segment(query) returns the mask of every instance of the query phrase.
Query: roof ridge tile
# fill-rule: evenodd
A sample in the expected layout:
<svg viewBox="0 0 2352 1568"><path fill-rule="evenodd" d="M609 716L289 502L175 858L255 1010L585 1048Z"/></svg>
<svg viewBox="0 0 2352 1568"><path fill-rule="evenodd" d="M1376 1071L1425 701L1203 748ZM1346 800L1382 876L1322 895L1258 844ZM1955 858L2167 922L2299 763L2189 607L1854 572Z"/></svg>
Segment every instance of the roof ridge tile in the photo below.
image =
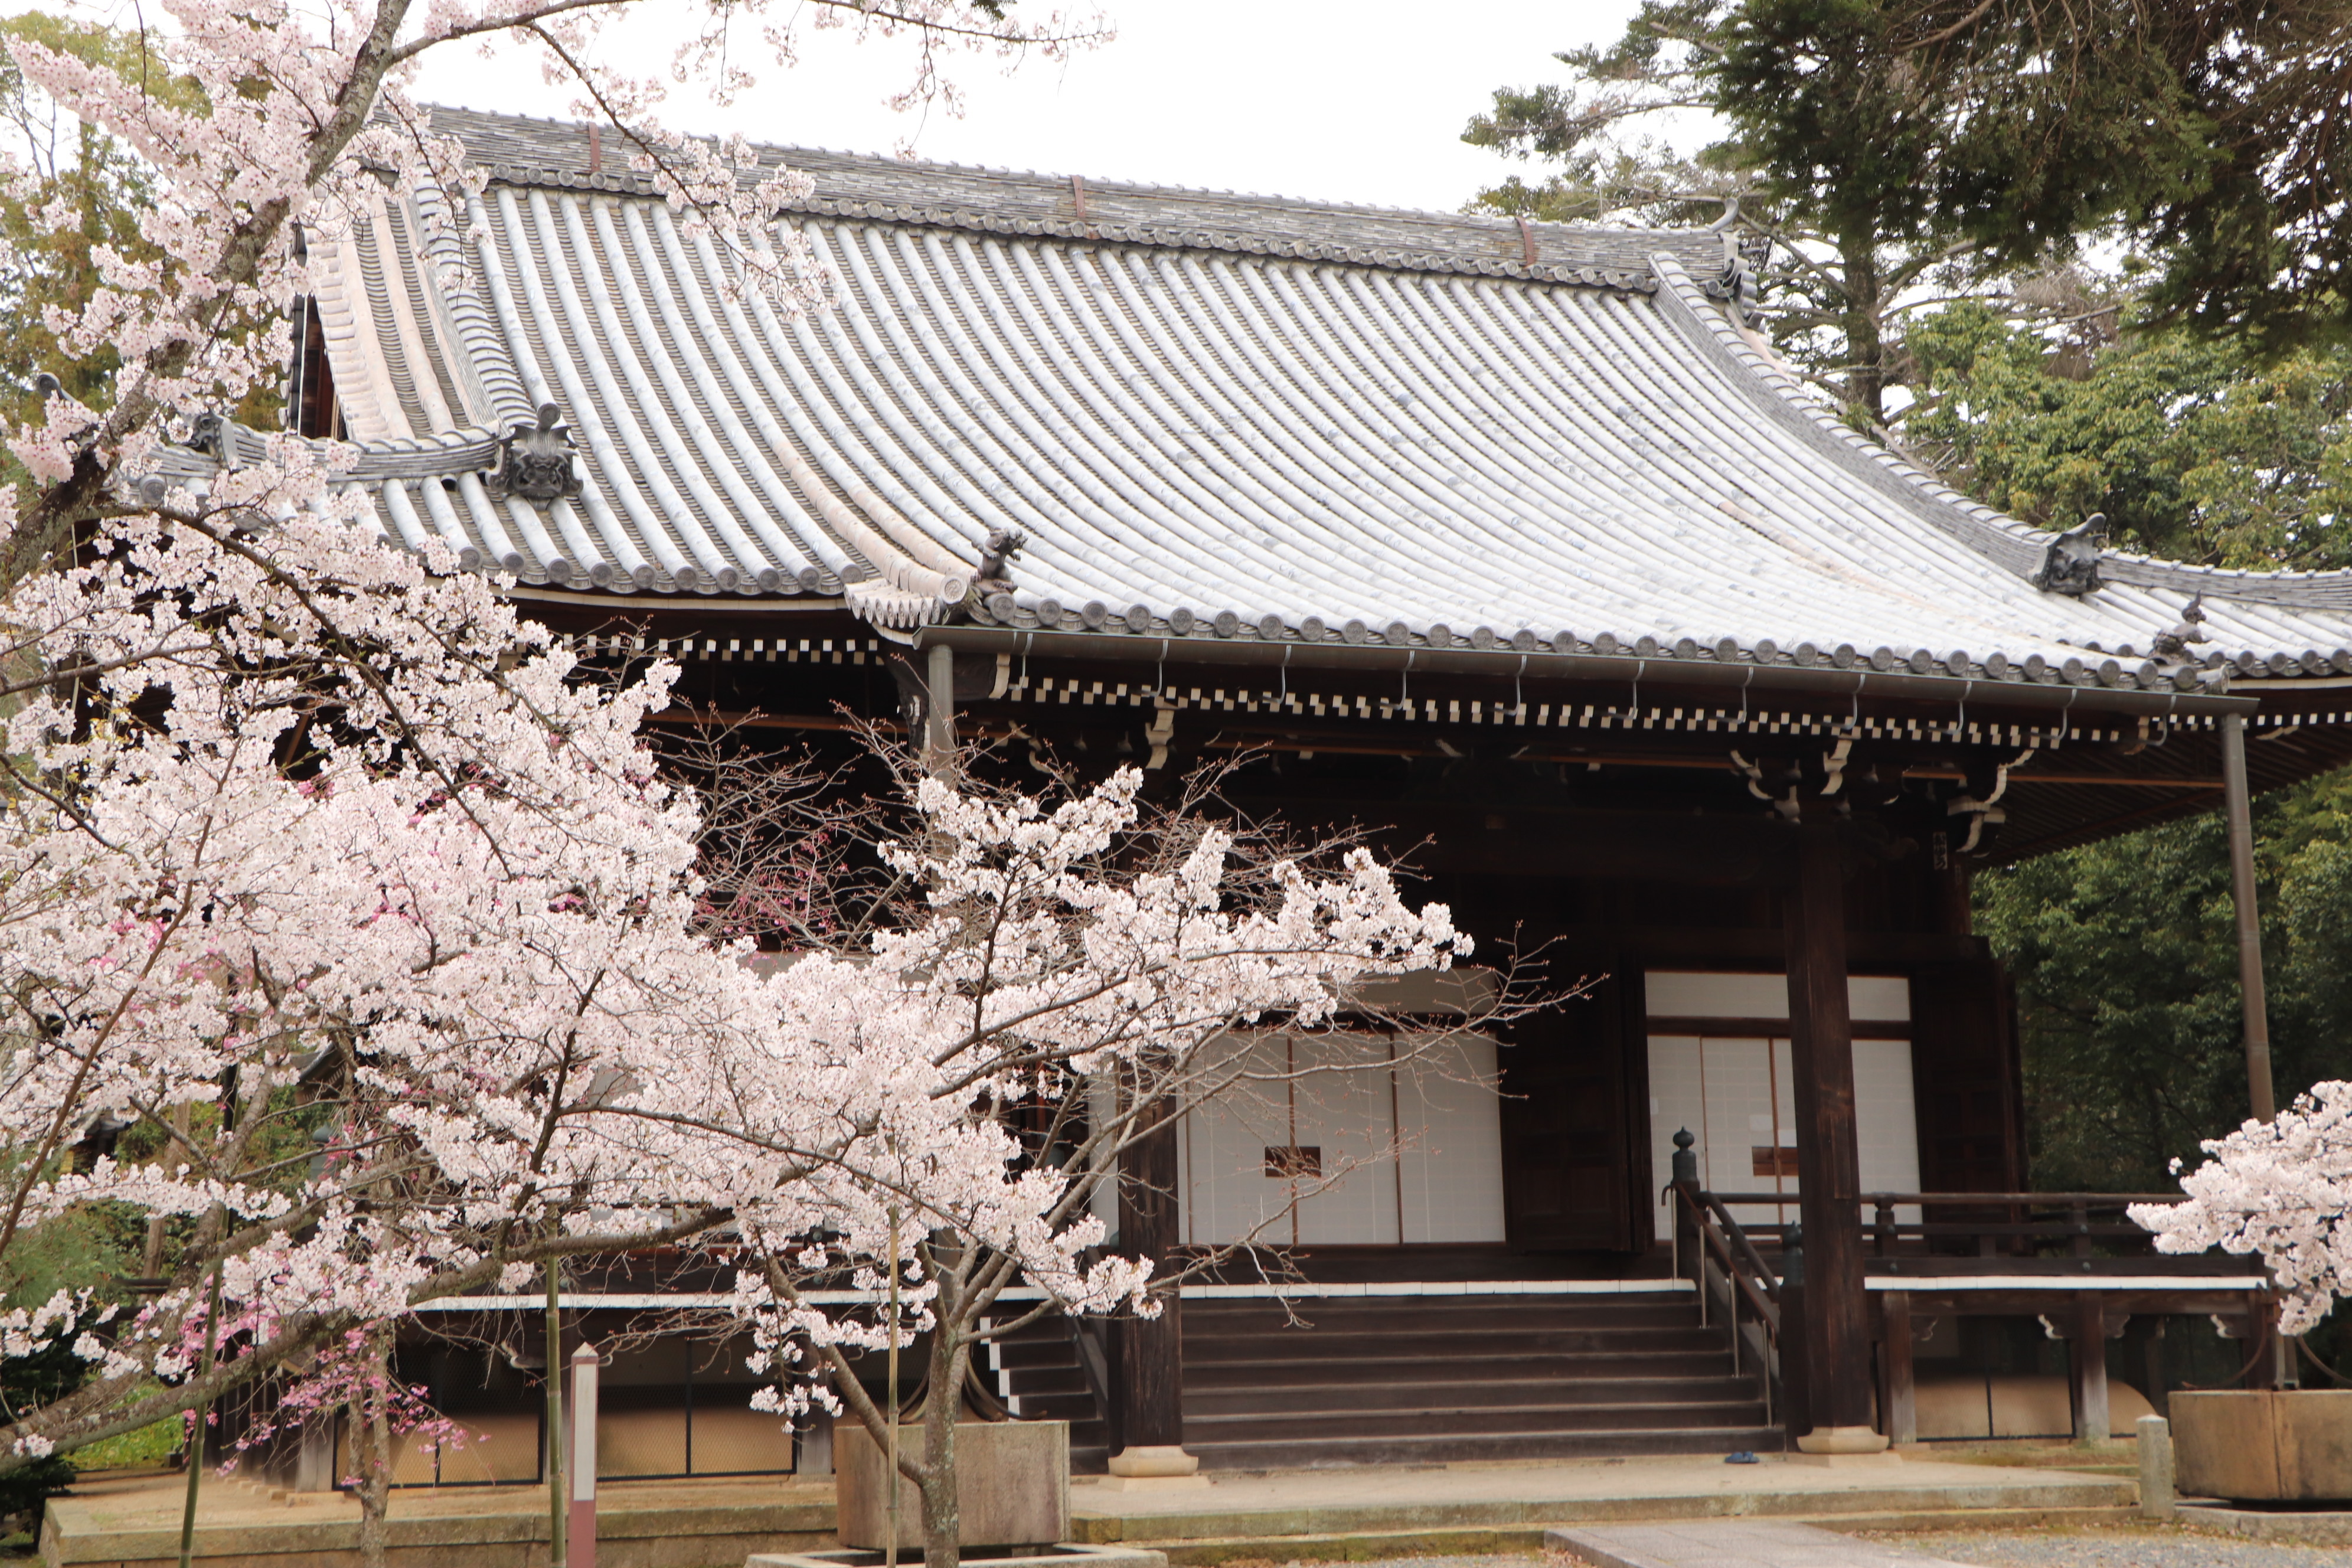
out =
<svg viewBox="0 0 2352 1568"><path fill-rule="evenodd" d="M1570 280L1561 264L1597 273L1600 287L1624 288L1614 277L1644 274L1648 254L1663 247L1702 267L1719 247L1719 237L1706 229L1667 230L1532 222L1528 226L1546 253L1533 266L1521 259L1525 241L1518 219L1087 177L1087 200L1093 226L1106 235L1124 230L1130 243L1260 254L1278 241L1295 245L1300 259L1340 259L1412 270ZM785 210L818 216L856 216L950 227L987 229L1033 217L1076 238L1085 226L1060 227L1062 208L1072 201L1068 176L764 143L757 147L762 169L774 158L815 179L816 192ZM584 124L444 106L433 109L436 128L457 135L494 181L654 195L651 177L627 169L588 174Z"/></svg>

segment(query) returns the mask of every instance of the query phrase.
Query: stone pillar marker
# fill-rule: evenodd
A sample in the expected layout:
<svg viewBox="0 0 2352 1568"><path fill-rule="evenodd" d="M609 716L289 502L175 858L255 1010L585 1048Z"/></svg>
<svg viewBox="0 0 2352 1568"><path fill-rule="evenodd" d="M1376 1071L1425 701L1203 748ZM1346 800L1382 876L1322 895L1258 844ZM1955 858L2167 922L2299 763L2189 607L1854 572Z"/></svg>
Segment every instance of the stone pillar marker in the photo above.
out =
<svg viewBox="0 0 2352 1568"><path fill-rule="evenodd" d="M570 1490L565 1568L596 1568L596 1502L599 1355L592 1346L583 1343L571 1356L570 1444Z"/></svg>
<svg viewBox="0 0 2352 1568"><path fill-rule="evenodd" d="M2174 1450L2168 1418L2157 1415L2140 1416L2137 1423L2140 1486L2140 1507L2143 1516L2154 1519L2171 1519L2177 1514Z"/></svg>
<svg viewBox="0 0 2352 1568"><path fill-rule="evenodd" d="M1801 1329L1809 1429L1796 1436L1800 1454L1827 1457L1884 1454L1889 1445L1872 1425L1873 1365L1871 1324L1864 1280L1843 864L1838 817L1823 813L1806 815L1797 826L1796 872L1783 911L1804 1250L1804 1293Z"/></svg>

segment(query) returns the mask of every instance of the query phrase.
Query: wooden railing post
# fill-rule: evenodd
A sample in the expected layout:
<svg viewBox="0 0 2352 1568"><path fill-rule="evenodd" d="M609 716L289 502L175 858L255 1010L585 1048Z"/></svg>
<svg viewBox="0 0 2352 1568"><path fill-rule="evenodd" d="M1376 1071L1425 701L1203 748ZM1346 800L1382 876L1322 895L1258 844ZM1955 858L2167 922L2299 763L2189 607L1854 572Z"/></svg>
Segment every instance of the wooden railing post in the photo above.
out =
<svg viewBox="0 0 2352 1568"><path fill-rule="evenodd" d="M1699 1300L1701 1327L1707 1325L1710 1310L1707 1295L1704 1249L1697 1223L1698 1174L1694 1136L1685 1127L1675 1133L1669 1192L1675 1268L1679 1276L1686 1266ZM1735 1352L1737 1313L1734 1310Z"/></svg>
<svg viewBox="0 0 2352 1568"><path fill-rule="evenodd" d="M1874 1221L1874 1243L1875 1256L1885 1257L1893 1253L1895 1233L1895 1203L1892 1195L1881 1194L1876 1196Z"/></svg>
<svg viewBox="0 0 2352 1568"><path fill-rule="evenodd" d="M2075 1442L2087 1444L2105 1441L2110 1436L2110 1399L2105 1361L2106 1322L2104 1299L2096 1291L2084 1291L2077 1294L2070 1350L2070 1377Z"/></svg>
<svg viewBox="0 0 2352 1568"><path fill-rule="evenodd" d="M1882 1426L1892 1446L1910 1445L1916 1441L1916 1390L1909 1292L1897 1290L1879 1293L1882 1311Z"/></svg>
<svg viewBox="0 0 2352 1568"><path fill-rule="evenodd" d="M1780 1300L1780 1317L1779 1343L1782 1392L1782 1419L1791 1449L1796 1449L1814 1427L1810 1344L1807 1332L1808 1294L1802 1225L1790 1226L1782 1237L1783 1264Z"/></svg>

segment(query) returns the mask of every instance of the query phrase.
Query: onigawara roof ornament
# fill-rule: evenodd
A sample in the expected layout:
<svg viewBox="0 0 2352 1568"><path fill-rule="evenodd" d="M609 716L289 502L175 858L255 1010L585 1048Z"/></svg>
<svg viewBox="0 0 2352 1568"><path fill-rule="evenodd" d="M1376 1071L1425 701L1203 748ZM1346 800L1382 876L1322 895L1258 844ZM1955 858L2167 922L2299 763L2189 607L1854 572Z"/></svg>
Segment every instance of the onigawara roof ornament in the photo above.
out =
<svg viewBox="0 0 2352 1568"><path fill-rule="evenodd" d="M1010 574L1010 562L1027 543L1026 534L1018 530L992 527L984 536L982 557L969 591L968 606L977 607L992 596L1002 596L1008 616L1013 606L1013 585Z"/></svg>
<svg viewBox="0 0 2352 1568"><path fill-rule="evenodd" d="M228 420L219 412L208 410L195 415L189 420L185 445L191 449L206 455L224 467L233 464L234 455Z"/></svg>
<svg viewBox="0 0 2352 1568"><path fill-rule="evenodd" d="M2203 628L2206 614L2203 607L2203 595L2200 593L2192 597L2181 613L2181 620L2170 629L2158 634L2153 640L2153 650L2158 658L2186 658L2190 644L2209 642L2212 638Z"/></svg>
<svg viewBox="0 0 2352 1568"><path fill-rule="evenodd" d="M2077 598L2084 597L2100 588L2099 558L2106 536L2107 520L2103 512L2094 512L2076 527L2060 533L2048 544L2042 565L2032 580L2035 587Z"/></svg>
<svg viewBox="0 0 2352 1568"><path fill-rule="evenodd" d="M972 586L984 592L996 591L1010 592L1013 587L1009 573L1010 561L1027 542L1025 535L1017 530L991 529L985 537L985 551Z"/></svg>
<svg viewBox="0 0 2352 1568"><path fill-rule="evenodd" d="M560 500L578 500L583 485L573 463L573 448L569 426L559 422L560 409L551 402L538 405L536 425L519 423L499 441L499 464L483 477L490 494L502 498L510 496L541 503Z"/></svg>

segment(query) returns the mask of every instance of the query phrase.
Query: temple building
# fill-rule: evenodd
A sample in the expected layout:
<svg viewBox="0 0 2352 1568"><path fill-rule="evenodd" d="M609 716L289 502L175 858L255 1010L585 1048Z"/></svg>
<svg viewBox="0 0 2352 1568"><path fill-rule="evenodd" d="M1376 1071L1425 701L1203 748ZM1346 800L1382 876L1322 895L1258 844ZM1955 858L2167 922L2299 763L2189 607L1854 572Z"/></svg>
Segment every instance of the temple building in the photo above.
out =
<svg viewBox="0 0 2352 1568"><path fill-rule="evenodd" d="M1494 953L1536 951L1586 994L1465 1042L1454 1071L1347 1061L1313 1095L1195 1107L1136 1152L1118 1241L1157 1254L1255 1237L1295 1248L1301 1327L1286 1327L1275 1288L1232 1270L1156 1324L1058 1325L999 1347L992 1376L1015 1415L1072 1415L1085 1462L1180 1447L1211 1467L1753 1448L1862 1452L1922 1431L1929 1378L1984 1321L2041 1320L2068 1342L2073 1425L2103 1431L2154 1325L2188 1314L2265 1332L2263 1281L2237 1260L2134 1257L2119 1217L2085 1195L2029 1194L2014 999L1969 912L1972 872L2225 805L2352 759L2352 576L2205 569L2118 552L2084 519L2056 533L1983 508L1839 422L1774 354L1751 321L1757 279L1727 231L1601 228L1338 205L788 150L815 193L783 216L835 279L835 308L796 315L735 286L730 261L591 127L443 110L488 182L455 213L386 200L346 234L314 234L289 423L350 441L384 537L513 576L515 599L593 658L676 658L693 706L841 748L845 713L902 723L935 749L974 739L1166 773L1238 752L1233 805L1311 830L1360 824ZM1328 1045L1274 1034L1232 1045L1297 1061Z"/></svg>

